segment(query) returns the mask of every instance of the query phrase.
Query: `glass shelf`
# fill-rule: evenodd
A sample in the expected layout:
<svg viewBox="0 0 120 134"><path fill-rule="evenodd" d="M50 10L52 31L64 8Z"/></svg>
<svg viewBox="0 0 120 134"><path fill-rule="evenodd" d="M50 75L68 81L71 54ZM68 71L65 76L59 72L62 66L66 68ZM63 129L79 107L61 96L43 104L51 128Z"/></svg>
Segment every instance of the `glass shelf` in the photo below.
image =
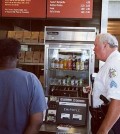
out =
<svg viewBox="0 0 120 134"><path fill-rule="evenodd" d="M82 85L80 86L67 85L60 85L50 84L50 86L54 86L63 87L70 87L77 88L75 87L79 88L82 88L84 86ZM84 85L85 86L85 83Z"/></svg>
<svg viewBox="0 0 120 134"><path fill-rule="evenodd" d="M72 71L79 72L89 72L89 70L71 70L59 69L53 69L51 68L48 70L53 71L70 71L74 72Z"/></svg>

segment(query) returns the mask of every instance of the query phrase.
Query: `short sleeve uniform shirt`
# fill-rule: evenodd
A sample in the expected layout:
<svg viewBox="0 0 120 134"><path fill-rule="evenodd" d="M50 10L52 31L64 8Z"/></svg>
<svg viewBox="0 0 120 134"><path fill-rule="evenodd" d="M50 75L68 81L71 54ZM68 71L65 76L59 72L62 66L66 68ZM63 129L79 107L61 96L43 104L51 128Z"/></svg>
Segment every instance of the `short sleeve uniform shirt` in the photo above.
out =
<svg viewBox="0 0 120 134"><path fill-rule="evenodd" d="M120 54L117 50L113 52L112 52L110 56L107 59L104 65L102 66L97 75L94 82L93 95L93 107L99 107L99 105L103 104L103 101L99 98L101 94L104 95L109 101L111 98L115 99L120 100Z"/></svg>

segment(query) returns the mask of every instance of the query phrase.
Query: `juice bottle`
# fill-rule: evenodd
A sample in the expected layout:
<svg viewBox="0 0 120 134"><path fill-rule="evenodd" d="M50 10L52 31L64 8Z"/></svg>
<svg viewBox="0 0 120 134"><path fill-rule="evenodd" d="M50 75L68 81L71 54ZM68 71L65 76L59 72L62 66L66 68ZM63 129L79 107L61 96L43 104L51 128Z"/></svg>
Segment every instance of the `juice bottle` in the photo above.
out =
<svg viewBox="0 0 120 134"><path fill-rule="evenodd" d="M68 60L64 59L63 64L63 69L65 69L66 71L67 67L67 61Z"/></svg>
<svg viewBox="0 0 120 134"><path fill-rule="evenodd" d="M77 59L76 64L76 70L80 70L80 59Z"/></svg>
<svg viewBox="0 0 120 134"><path fill-rule="evenodd" d="M84 70L84 61L81 61L80 66L80 70Z"/></svg>
<svg viewBox="0 0 120 134"><path fill-rule="evenodd" d="M67 65L68 70L71 70L72 68L72 61L71 57L69 57Z"/></svg>

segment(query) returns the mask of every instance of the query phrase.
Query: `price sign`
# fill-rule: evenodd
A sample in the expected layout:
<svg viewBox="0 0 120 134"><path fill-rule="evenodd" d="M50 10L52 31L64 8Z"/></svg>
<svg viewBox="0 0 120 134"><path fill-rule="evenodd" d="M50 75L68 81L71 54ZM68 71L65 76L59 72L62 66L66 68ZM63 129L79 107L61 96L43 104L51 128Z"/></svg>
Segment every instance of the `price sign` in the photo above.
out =
<svg viewBox="0 0 120 134"><path fill-rule="evenodd" d="M2 0L2 16L5 17L25 17L40 18L45 18L46 16L46 0Z"/></svg>
<svg viewBox="0 0 120 134"><path fill-rule="evenodd" d="M93 0L47 0L47 17L50 18L92 18L93 2Z"/></svg>

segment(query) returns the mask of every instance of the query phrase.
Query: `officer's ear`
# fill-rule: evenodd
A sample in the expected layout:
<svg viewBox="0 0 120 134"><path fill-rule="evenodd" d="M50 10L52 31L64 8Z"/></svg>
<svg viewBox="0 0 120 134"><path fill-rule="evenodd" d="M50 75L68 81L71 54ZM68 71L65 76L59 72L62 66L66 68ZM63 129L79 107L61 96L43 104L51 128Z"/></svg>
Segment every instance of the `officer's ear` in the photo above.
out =
<svg viewBox="0 0 120 134"><path fill-rule="evenodd" d="M103 42L104 48L106 48L110 45L106 42L104 44Z"/></svg>

